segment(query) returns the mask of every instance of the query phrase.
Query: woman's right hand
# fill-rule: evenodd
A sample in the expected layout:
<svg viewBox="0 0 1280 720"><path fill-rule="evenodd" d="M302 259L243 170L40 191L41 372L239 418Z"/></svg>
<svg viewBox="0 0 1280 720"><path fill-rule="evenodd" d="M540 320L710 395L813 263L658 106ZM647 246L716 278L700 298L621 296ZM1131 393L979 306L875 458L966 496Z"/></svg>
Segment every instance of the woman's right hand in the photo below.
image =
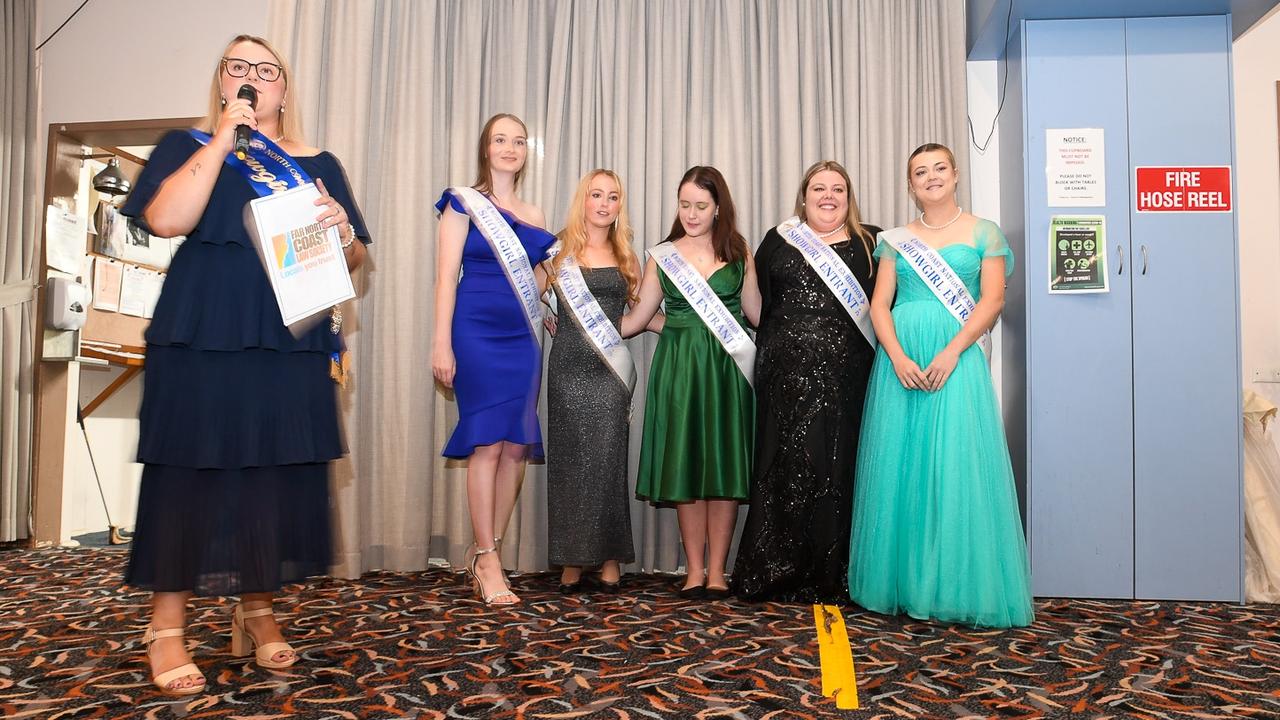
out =
<svg viewBox="0 0 1280 720"><path fill-rule="evenodd" d="M893 369L904 389L926 390L929 386L928 381L918 364L903 354L899 359L892 359Z"/></svg>
<svg viewBox="0 0 1280 720"><path fill-rule="evenodd" d="M456 370L456 358L450 346L434 348L432 356L432 369L435 380L445 387L452 388Z"/></svg>
<svg viewBox="0 0 1280 720"><path fill-rule="evenodd" d="M236 98L227 103L213 133L211 144L228 154L234 149L235 136L235 128L239 125L247 125L253 130L257 131L257 123L253 108L246 99Z"/></svg>

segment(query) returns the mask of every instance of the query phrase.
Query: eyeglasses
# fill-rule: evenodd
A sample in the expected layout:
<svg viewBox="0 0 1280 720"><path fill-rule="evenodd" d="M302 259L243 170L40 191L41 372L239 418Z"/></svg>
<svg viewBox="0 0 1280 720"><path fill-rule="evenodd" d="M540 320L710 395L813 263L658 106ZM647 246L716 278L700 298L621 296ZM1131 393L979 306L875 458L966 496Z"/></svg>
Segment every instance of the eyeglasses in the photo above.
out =
<svg viewBox="0 0 1280 720"><path fill-rule="evenodd" d="M252 63L240 58L229 58L223 57L222 64L229 76L236 78L242 78L247 76L251 67L255 72L257 77L266 82L274 82L280 78L283 73L281 66L277 64L269 62Z"/></svg>

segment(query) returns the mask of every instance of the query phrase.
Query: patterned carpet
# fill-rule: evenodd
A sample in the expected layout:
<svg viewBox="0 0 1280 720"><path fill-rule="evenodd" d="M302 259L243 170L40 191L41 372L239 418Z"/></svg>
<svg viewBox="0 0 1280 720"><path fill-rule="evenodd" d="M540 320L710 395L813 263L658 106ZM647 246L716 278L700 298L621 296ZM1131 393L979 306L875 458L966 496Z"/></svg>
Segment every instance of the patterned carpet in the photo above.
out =
<svg viewBox="0 0 1280 720"><path fill-rule="evenodd" d="M180 700L164 697L147 683L140 642L148 596L118 588L125 550L115 549L0 550L0 716L7 718L617 718L1040 718L1280 718L1280 607L1128 602L1043 601L1033 628L987 632L890 618L844 608L857 669L861 711L840 711L820 693L820 668L811 605L682 602L674 596L672 578L628 578L622 595L559 596L553 576L525 576L514 580L526 603L513 610L488 610L471 596L459 576L441 570L415 574L372 573L356 582L323 579L282 597L289 637L304 659L290 671L268 672L227 654L229 605L225 599L194 602L188 636L210 685L206 695Z"/></svg>

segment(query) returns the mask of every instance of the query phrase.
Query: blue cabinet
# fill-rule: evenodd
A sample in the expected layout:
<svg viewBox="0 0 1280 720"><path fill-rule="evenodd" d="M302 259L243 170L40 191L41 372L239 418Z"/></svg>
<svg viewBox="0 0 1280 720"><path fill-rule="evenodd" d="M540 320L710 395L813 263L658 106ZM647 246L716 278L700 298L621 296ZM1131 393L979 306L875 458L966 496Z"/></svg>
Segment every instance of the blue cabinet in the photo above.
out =
<svg viewBox="0 0 1280 720"><path fill-rule="evenodd" d="M1009 427L1017 468L1023 479L1034 594L1038 596L1220 600L1242 600L1240 386L1237 249L1234 212L1137 213L1134 208L1135 168L1143 166L1229 166L1234 163L1229 17L1195 17L1025 21L1015 45L1020 55L1011 66L1021 79L1022 154L1024 189L1023 271L1011 291L1004 332L1022 368L1006 394L1026 423ZM1060 295L1048 293L1049 220L1059 214L1100 214L1106 217L1109 293ZM1046 132L1072 128L1102 128L1105 140L1105 208L1050 207L1046 179Z"/></svg>

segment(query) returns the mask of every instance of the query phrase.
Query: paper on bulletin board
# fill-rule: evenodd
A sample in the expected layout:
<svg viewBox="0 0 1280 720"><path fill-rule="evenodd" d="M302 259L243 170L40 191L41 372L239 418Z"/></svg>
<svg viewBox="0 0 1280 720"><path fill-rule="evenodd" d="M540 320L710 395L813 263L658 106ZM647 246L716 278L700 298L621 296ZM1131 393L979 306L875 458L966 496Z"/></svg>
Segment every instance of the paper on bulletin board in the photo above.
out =
<svg viewBox="0 0 1280 720"><path fill-rule="evenodd" d="M165 275L147 269L124 264L120 290L119 313L150 319L158 300Z"/></svg>
<svg viewBox="0 0 1280 720"><path fill-rule="evenodd" d="M81 271L87 245L87 220L78 214L63 209L54 205L48 205L46 209L46 224L45 241L46 262L48 266L60 271L73 274Z"/></svg>
<svg viewBox="0 0 1280 720"><path fill-rule="evenodd" d="M94 265L93 284L93 307L99 311L117 312L120 306L121 292L121 284L123 276L123 266L118 262L105 258L98 258Z"/></svg>
<svg viewBox="0 0 1280 720"><path fill-rule="evenodd" d="M1045 129L1046 150L1047 202L1048 207L1105 207L1106 191L1104 133L1102 128L1076 128L1072 129Z"/></svg>
<svg viewBox="0 0 1280 720"><path fill-rule="evenodd" d="M1049 241L1049 292L1057 294L1078 293L1109 293L1109 276L1106 270L1105 216L1081 216L1055 215L1050 218Z"/></svg>

